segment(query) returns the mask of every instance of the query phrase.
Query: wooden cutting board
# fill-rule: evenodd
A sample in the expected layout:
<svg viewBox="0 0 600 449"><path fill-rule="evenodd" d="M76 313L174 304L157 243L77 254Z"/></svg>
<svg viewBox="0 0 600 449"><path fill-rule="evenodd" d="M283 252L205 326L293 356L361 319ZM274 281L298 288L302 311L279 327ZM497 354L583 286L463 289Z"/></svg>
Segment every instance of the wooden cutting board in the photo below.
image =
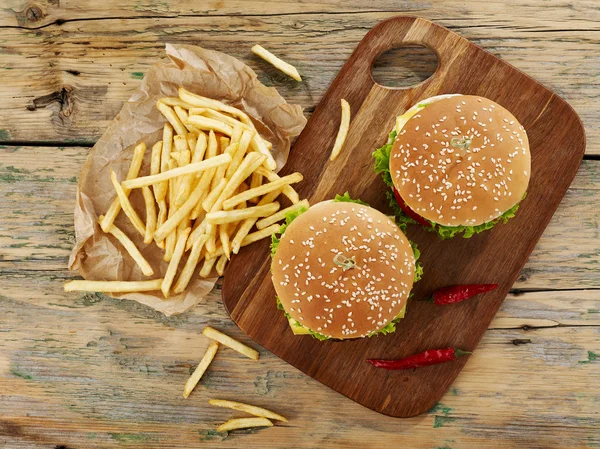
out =
<svg viewBox="0 0 600 449"><path fill-rule="evenodd" d="M510 110L527 129L532 155L532 175L527 195L515 219L469 239L459 237L444 241L416 225L408 228L407 235L420 246L425 274L414 290L416 299L425 297L441 286L471 283L499 283L494 292L452 306L437 306L431 303L411 301L394 334L351 341L318 341L309 336L294 336L282 312L277 309L270 274L269 242L263 241L246 248L233 258L226 272L222 292L224 305L234 322L256 342L310 376L362 405L389 416L410 417L426 412L441 398L468 361L468 356L449 363L408 371L388 371L375 368L366 362L367 358L400 358L428 349L451 346L474 351L560 202L577 171L585 150L584 129L577 115L564 100L515 68L447 29L423 19L411 17L395 17L379 24L367 33L329 88L299 138L282 173L301 172L305 177L296 190L313 204L347 191L378 209L389 213L385 192L387 188L373 170L372 152L384 143L396 117L421 99L441 94L456 93L486 96ZM424 82L410 89L391 89L376 84L371 75L372 63L385 51L404 44L423 44L437 53L439 64L436 73ZM353 117L345 147L334 163L327 160L339 126L341 97L349 101Z"/></svg>

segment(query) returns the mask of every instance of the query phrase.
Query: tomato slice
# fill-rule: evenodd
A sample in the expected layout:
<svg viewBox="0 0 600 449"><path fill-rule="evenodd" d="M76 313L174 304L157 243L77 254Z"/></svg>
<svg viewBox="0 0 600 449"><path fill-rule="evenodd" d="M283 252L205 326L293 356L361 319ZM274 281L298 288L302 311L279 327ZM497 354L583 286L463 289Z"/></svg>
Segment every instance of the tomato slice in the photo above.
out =
<svg viewBox="0 0 600 449"><path fill-rule="evenodd" d="M404 213L409 217L414 220L418 223L429 227L433 225L426 220L408 206L400 195L396 188L394 186L393 190L394 196L396 201Z"/></svg>

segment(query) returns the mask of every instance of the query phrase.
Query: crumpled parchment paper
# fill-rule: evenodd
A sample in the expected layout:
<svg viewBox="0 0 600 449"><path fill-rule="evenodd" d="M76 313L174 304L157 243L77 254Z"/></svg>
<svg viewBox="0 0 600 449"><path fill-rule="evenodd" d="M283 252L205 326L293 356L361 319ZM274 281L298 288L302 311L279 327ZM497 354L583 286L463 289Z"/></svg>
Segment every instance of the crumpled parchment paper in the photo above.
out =
<svg viewBox="0 0 600 449"><path fill-rule="evenodd" d="M69 270L78 270L82 277L89 280L148 280L116 239L103 233L97 223L98 217L106 212L115 196L108 172L112 167L120 181L125 178L132 156L134 146L142 140L148 147L139 176L149 175L151 145L162 138L162 131L165 120L155 106L157 99L167 96L177 96L177 87L182 86L192 92L236 106L248 114L261 135L273 143L273 153L279 169L285 164L289 153L290 141L301 132L306 122L301 106L288 104L274 88L265 86L259 82L255 72L239 60L223 53L194 46L166 44L166 52L170 61L154 64L145 77L139 89L125 104L91 151L80 175L74 217L76 241L69 260ZM165 300L159 292L111 294L115 298L135 300L168 315L183 313L202 300L213 288L217 278L201 279L196 273L185 292ZM152 244L146 246L125 215L121 212L115 222L136 244L155 271L153 278L161 278L169 265L162 260L163 251ZM134 189L130 195L130 200L141 218L145 220L145 209L141 189Z"/></svg>

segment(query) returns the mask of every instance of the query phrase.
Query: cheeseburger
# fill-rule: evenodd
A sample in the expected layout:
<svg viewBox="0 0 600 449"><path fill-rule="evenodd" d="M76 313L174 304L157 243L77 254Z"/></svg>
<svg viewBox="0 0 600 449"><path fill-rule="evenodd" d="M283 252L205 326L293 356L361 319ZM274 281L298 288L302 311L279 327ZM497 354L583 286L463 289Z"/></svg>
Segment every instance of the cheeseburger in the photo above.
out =
<svg viewBox="0 0 600 449"><path fill-rule="evenodd" d="M375 169L391 189L387 194L399 223L418 223L447 239L461 233L467 238L490 228L513 217L526 193L531 173L531 162L528 139L525 130L509 111L487 98L468 95L439 95L419 103L397 118L395 129L391 133L386 144L374 152Z"/></svg>
<svg viewBox="0 0 600 449"><path fill-rule="evenodd" d="M332 201L321 202L288 218L279 236L272 236L272 279L277 295L278 307L283 310L295 334L310 334L319 339L350 339L393 332L397 321L403 318L413 284L421 277L422 270L417 261L419 254L395 222L382 213L361 202L350 199L346 193Z"/></svg>

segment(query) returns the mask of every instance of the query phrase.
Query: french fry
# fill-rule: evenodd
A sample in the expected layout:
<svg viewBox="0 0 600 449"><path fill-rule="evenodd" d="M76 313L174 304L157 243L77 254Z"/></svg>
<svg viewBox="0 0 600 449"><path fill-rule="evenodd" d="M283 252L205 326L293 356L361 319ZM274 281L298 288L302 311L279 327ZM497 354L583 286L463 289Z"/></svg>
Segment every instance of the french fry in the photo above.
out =
<svg viewBox="0 0 600 449"><path fill-rule="evenodd" d="M155 199L152 192L148 186L142 187L142 191L145 203L146 213L146 218L144 243L149 244L152 242L154 233L156 229L157 220L157 216L155 203Z"/></svg>
<svg viewBox="0 0 600 449"><path fill-rule="evenodd" d="M253 360L257 361L259 358L259 352L243 344L223 333L209 326L207 326L203 329L202 334L211 339L217 341L221 344L228 347Z"/></svg>
<svg viewBox="0 0 600 449"><path fill-rule="evenodd" d="M213 130L229 136L231 136L233 132L233 127L225 123L218 120L203 116L197 115L193 115L188 117L186 124L191 125L199 129L204 131Z"/></svg>
<svg viewBox="0 0 600 449"><path fill-rule="evenodd" d="M179 119L184 125L188 132L194 132L195 128L192 126L186 124L189 115L187 111L180 106L176 104L173 108L173 109Z"/></svg>
<svg viewBox="0 0 600 449"><path fill-rule="evenodd" d="M194 94L181 87L180 87L178 91L179 98L184 102L191 105L194 107L202 107L211 108L219 111L226 112L232 115L239 117L242 122L247 125L253 126L252 123L247 114L240 110L232 106L226 104L220 101Z"/></svg>
<svg viewBox="0 0 600 449"><path fill-rule="evenodd" d="M224 201L234 195L236 191L244 181L246 179L266 160L265 156L255 153L248 153L240 165L230 178L228 179L227 184L218 199L210 210L212 212L217 211L222 209L222 205Z"/></svg>
<svg viewBox="0 0 600 449"><path fill-rule="evenodd" d="M227 184L227 179L221 179L218 184L218 185L213 188L208 195L204 201L203 200L202 206L205 211L210 211L218 199Z"/></svg>
<svg viewBox="0 0 600 449"><path fill-rule="evenodd" d="M207 221L206 229L205 233L209 236L205 246L208 253L206 257L212 257L214 252L216 251L216 242L217 226L210 224Z"/></svg>
<svg viewBox="0 0 600 449"><path fill-rule="evenodd" d="M129 200L127 195L121 185L117 180L115 172L111 168L110 170L111 181L116 192L122 209L125 214L129 219L138 232L144 237L145 235L145 226L140 218L132 206Z"/></svg>
<svg viewBox="0 0 600 449"><path fill-rule="evenodd" d="M188 236L188 241L186 245L186 251L189 251L193 245L199 237L205 234L207 224L205 220L199 221L201 220L196 220L194 227L189 237Z"/></svg>
<svg viewBox="0 0 600 449"><path fill-rule="evenodd" d="M216 211L207 213L206 218L209 225L214 225L235 222L256 217L265 217L273 214L279 209L280 205L277 201L263 206L254 206L241 210L241 209L225 211Z"/></svg>
<svg viewBox="0 0 600 449"><path fill-rule="evenodd" d="M232 241L232 252L237 255L242 245L243 240L248 234L256 222L258 218L250 218L245 220L244 220L238 229ZM267 194L259 201L258 205L260 206L274 202L281 193L281 191L279 190Z"/></svg>
<svg viewBox="0 0 600 449"><path fill-rule="evenodd" d="M303 81L302 80L296 68L290 64L285 62L268 51L259 45L254 45L251 49L252 52L284 73L299 82Z"/></svg>
<svg viewBox="0 0 600 449"><path fill-rule="evenodd" d="M230 210L238 204L244 201L247 201L251 199L283 188L283 186L302 181L303 177L300 173L296 172L255 188L245 191L230 198L223 202L223 210Z"/></svg>
<svg viewBox="0 0 600 449"><path fill-rule="evenodd" d="M190 132L187 137L187 139L188 149L193 153L197 143L197 139L198 135L194 132Z"/></svg>
<svg viewBox="0 0 600 449"><path fill-rule="evenodd" d="M250 189L253 189L261 186L263 182L264 177L260 174L256 172L254 172L251 177ZM252 203L256 203L260 200L256 197L253 198L248 201Z"/></svg>
<svg viewBox="0 0 600 449"><path fill-rule="evenodd" d="M191 191L193 182L195 178L195 174L190 174L184 176L180 178L175 199L175 207L178 208L184 203L189 196ZM181 167L190 164L191 152L187 150L182 152L181 161L179 165Z"/></svg>
<svg viewBox="0 0 600 449"><path fill-rule="evenodd" d="M162 226L156 230L154 237L156 241L160 241L164 239L175 230L180 223L185 219L187 219L189 215L196 205L201 194L202 194L203 186L199 184L181 207L172 213L172 214ZM218 196L220 192L216 190L210 193ZM225 184L225 180L222 181L223 188Z"/></svg>
<svg viewBox="0 0 600 449"><path fill-rule="evenodd" d="M156 280L134 281L99 281L77 280L69 281L64 284L64 292L79 291L86 291L111 293L140 292L160 290L162 282L162 279L154 279Z"/></svg>
<svg viewBox="0 0 600 449"><path fill-rule="evenodd" d="M173 292L176 294L182 293L188 285L201 258L201 253L205 244L208 239L208 235L203 234L192 245L190 254L173 288ZM189 236L188 241L189 243Z"/></svg>
<svg viewBox="0 0 600 449"><path fill-rule="evenodd" d="M143 159L146 148L145 143L141 142L134 149L132 160L129 167L126 179L132 179L137 178ZM113 223L121 209L121 204L118 197L113 200L113 202L104 216L104 218L100 224L101 227L104 232L108 232L108 230ZM130 191L125 189L125 193L128 197Z"/></svg>
<svg viewBox="0 0 600 449"><path fill-rule="evenodd" d="M204 278L208 277L211 273L214 265L217 260L217 256L208 258L206 254L203 265L200 271L199 276Z"/></svg>
<svg viewBox="0 0 600 449"><path fill-rule="evenodd" d="M198 366L194 372L187 381L185 385L183 395L186 399L191 393L200 380L214 358L217 352L219 344L214 340L208 347L201 361Z"/></svg>
<svg viewBox="0 0 600 449"><path fill-rule="evenodd" d="M165 299L169 297L170 289L177 271L178 266L185 249L186 240L190 232L190 228L187 228L178 236L177 241L172 257L170 261L161 286L161 290Z"/></svg>
<svg viewBox="0 0 600 449"><path fill-rule="evenodd" d="M157 220L156 229L159 229L164 223L166 221L168 212L167 209L166 201L163 199L162 201L158 203L159 209ZM164 240L162 241L156 241L156 245L160 248L164 250L165 248L165 244Z"/></svg>
<svg viewBox="0 0 600 449"><path fill-rule="evenodd" d="M228 252L224 253L226 254L221 255L218 259L216 264L215 269L218 275L221 276L224 274L225 267L228 261ZM226 251L225 248L224 251Z"/></svg>
<svg viewBox="0 0 600 449"><path fill-rule="evenodd" d="M213 188L217 185L219 181L225 177L227 166L223 165L218 167L215 173L211 183L211 188ZM227 153L233 156L235 146L228 150L230 139L224 137L220 137L219 142L220 153L224 153L229 152Z"/></svg>
<svg viewBox="0 0 600 449"><path fill-rule="evenodd" d="M242 241L241 245L242 247L271 236L275 233L279 232L282 226L278 224L273 224L273 225L258 231L248 234Z"/></svg>
<svg viewBox="0 0 600 449"><path fill-rule="evenodd" d="M121 244L126 250L140 268L145 276L152 276L154 272L150 265L135 245L124 232L119 229L116 225L112 224L108 231L108 233L114 236ZM99 216L99 220L100 222L104 216Z"/></svg>
<svg viewBox="0 0 600 449"><path fill-rule="evenodd" d="M167 105L163 101L158 101L156 105L158 109L172 126L175 131L178 135L186 136L188 132L187 129L181 121L173 109L173 108Z"/></svg>
<svg viewBox="0 0 600 449"><path fill-rule="evenodd" d="M161 152L160 173L167 171L170 158L170 154L173 146L173 135L174 131L172 127L169 123L165 123L163 129L163 142ZM155 196L158 204L166 198L168 187L168 181L164 182L160 182L154 185L153 188L155 192ZM158 173L151 173L151 175L157 175Z"/></svg>
<svg viewBox="0 0 600 449"><path fill-rule="evenodd" d="M262 417L285 422L289 421L284 417L267 409L239 402L231 401L227 400L213 399L209 399L209 404L214 406L228 408L238 411L244 412L258 417Z"/></svg>
<svg viewBox="0 0 600 449"><path fill-rule="evenodd" d="M208 159L181 167L175 168L156 175L152 175L129 180L123 182L123 187L130 189L143 187L143 186L155 184L159 182L194 173L198 173L205 170L225 164L230 163L232 158L229 154L222 154Z"/></svg>
<svg viewBox="0 0 600 449"><path fill-rule="evenodd" d="M247 125L238 119L235 118L218 111L218 110L210 108L194 108L190 110L190 115L199 115L222 121L223 122L233 127L237 125L237 126L241 126L245 129L254 129L254 127Z"/></svg>
<svg viewBox="0 0 600 449"><path fill-rule="evenodd" d="M177 232L175 228L174 230L167 235L164 239L165 248L165 252L162 259L166 262L170 262L172 258L176 244L177 238Z"/></svg>
<svg viewBox="0 0 600 449"><path fill-rule="evenodd" d="M159 100L159 101L169 106L179 106L183 108L188 110L194 107L194 105L188 103L177 97L164 97Z"/></svg>
<svg viewBox="0 0 600 449"><path fill-rule="evenodd" d="M302 209L308 209L310 206L309 201L305 199L284 209L283 209L272 215L259 220L255 223L258 230L266 228L277 222L285 219L287 215L298 211Z"/></svg>
<svg viewBox="0 0 600 449"><path fill-rule="evenodd" d="M197 187L201 187L202 192L199 199L198 203L192 211L190 217L190 218L195 219L199 217L203 210L202 204L210 192L209 191L212 176L214 175L214 168L204 172L198 183Z"/></svg>
<svg viewBox="0 0 600 449"><path fill-rule="evenodd" d="M252 151L256 151L266 156L265 167L271 170L275 170L277 166L276 162L271 154L270 150L267 147L263 139L259 136L258 132L255 132L252 139L251 144Z"/></svg>
<svg viewBox="0 0 600 449"><path fill-rule="evenodd" d="M203 160L207 147L207 138L205 133L200 132L196 141L196 146L194 147L192 159L192 163L199 162Z"/></svg>
<svg viewBox="0 0 600 449"><path fill-rule="evenodd" d="M299 194L290 186L288 185L283 187L282 193L294 204L300 201ZM273 182L281 178L277 173L271 171L265 168L261 167L256 170L256 172L261 174L271 182Z"/></svg>
<svg viewBox="0 0 600 449"><path fill-rule="evenodd" d="M261 417L254 417L252 418L237 418L231 419L218 427L216 432L227 432L232 430L239 429L258 427L272 427L273 423L269 419Z"/></svg>
<svg viewBox="0 0 600 449"><path fill-rule="evenodd" d="M241 135L238 148L232 156L232 161L229 165L226 171L225 177L229 179L235 172L239 167L247 151L253 136L255 132L252 130L244 130ZM234 137L231 139L234 140Z"/></svg>
<svg viewBox="0 0 600 449"><path fill-rule="evenodd" d="M223 248L225 256L229 259L230 251L230 239L228 230L229 226L233 226L233 224L227 224L223 225L219 225L218 230L219 228L219 239ZM217 266L218 269L218 263Z"/></svg>
<svg viewBox="0 0 600 449"><path fill-rule="evenodd" d="M150 174L154 175L160 172L161 157L162 145L162 141L158 141L153 145L151 153L151 169Z"/></svg>
<svg viewBox="0 0 600 449"><path fill-rule="evenodd" d="M335 160L340 153L342 149L346 139L349 129L350 122L351 116L350 105L345 99L341 99L341 119L340 126L338 132L330 157L330 161Z"/></svg>

